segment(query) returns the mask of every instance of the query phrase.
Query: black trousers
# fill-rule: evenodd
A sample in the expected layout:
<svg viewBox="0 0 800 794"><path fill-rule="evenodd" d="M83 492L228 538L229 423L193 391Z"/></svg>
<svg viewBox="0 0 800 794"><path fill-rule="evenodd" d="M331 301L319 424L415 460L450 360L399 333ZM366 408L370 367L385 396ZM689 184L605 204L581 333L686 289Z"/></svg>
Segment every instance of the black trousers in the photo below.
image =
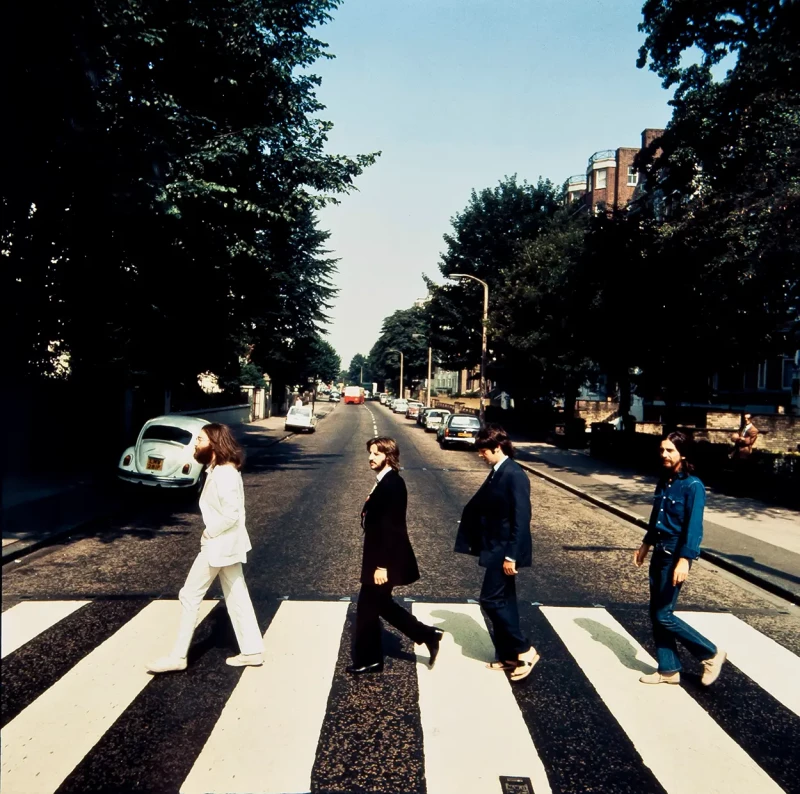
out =
<svg viewBox="0 0 800 794"><path fill-rule="evenodd" d="M372 664L383 660L382 640L382 629L380 618L384 619L414 642L420 644L432 638L435 633L433 628L424 624L392 599L392 585L362 584L357 605L356 624L352 655L354 665L359 666Z"/></svg>
<svg viewBox="0 0 800 794"><path fill-rule="evenodd" d="M493 629L493 639L498 660L509 661L517 659L519 654L528 651L531 647L531 643L523 634L520 628L518 607L516 593L516 577L504 574L502 567L498 568L493 567L486 570L480 596L480 604L490 619Z"/></svg>

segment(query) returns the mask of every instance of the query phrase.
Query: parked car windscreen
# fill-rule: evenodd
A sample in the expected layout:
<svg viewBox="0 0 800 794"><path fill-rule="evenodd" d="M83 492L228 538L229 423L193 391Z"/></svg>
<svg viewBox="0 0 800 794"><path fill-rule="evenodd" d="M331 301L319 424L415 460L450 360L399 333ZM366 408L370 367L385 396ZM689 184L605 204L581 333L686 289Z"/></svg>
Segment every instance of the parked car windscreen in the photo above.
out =
<svg viewBox="0 0 800 794"><path fill-rule="evenodd" d="M192 433L186 429L168 425L149 425L142 435L143 440L155 440L173 442L177 442L183 445L188 445L191 441L192 437Z"/></svg>
<svg viewBox="0 0 800 794"><path fill-rule="evenodd" d="M471 416L455 415L450 418L450 427L471 427L480 428L480 421L477 417Z"/></svg>
<svg viewBox="0 0 800 794"><path fill-rule="evenodd" d="M308 406L301 407L292 407L289 412L289 413L293 415L297 415L310 416L311 412L311 408Z"/></svg>

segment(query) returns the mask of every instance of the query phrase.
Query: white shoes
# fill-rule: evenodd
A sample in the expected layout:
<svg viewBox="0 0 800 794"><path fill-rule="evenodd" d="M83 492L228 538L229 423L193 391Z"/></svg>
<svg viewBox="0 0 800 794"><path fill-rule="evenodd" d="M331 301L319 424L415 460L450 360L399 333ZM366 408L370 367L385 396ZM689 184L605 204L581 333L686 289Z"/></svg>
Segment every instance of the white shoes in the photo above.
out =
<svg viewBox="0 0 800 794"><path fill-rule="evenodd" d="M715 682L719 676L723 665L727 657L726 651L719 650L711 659L701 661L704 669L701 679L701 684L705 686L709 686Z"/></svg>
<svg viewBox="0 0 800 794"><path fill-rule="evenodd" d="M662 684L660 683L676 685L680 683L680 672L676 672L666 675L657 672L650 674L641 676L638 680L642 683L649 684Z"/></svg>
<svg viewBox="0 0 800 794"><path fill-rule="evenodd" d="M263 664L263 653L249 654L240 654L226 659L226 664L234 667L253 666L259 666Z"/></svg>
<svg viewBox="0 0 800 794"><path fill-rule="evenodd" d="M174 671L184 671L187 667L187 661L185 657L165 656L147 664L147 670L152 673L160 673Z"/></svg>

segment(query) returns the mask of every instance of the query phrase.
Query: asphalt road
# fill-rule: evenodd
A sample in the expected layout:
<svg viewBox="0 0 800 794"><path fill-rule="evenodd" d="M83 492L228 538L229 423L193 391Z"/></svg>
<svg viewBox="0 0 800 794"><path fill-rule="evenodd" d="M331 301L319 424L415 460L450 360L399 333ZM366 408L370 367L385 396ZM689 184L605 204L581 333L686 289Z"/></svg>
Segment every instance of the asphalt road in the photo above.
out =
<svg viewBox="0 0 800 794"><path fill-rule="evenodd" d="M434 768L437 752L429 719L428 693L414 663L414 646L391 631L386 634L387 666L383 675L353 682L345 673L351 628L357 591L362 537L358 515L373 482L364 442L375 433L397 438L409 494L409 529L423 578L395 594L412 602L464 605L478 596L482 574L474 558L451 553L461 508L487 476L487 468L472 450L440 450L434 435L372 401L363 406L339 405L319 424L317 432L267 446L257 432L247 439L245 482L249 530L253 544L245 574L263 632L281 631L285 604L341 603L342 629L336 628L322 720L315 733L310 790L322 792L437 792L450 789ZM634 569L630 558L641 541L642 531L533 476L532 485L534 566L517 577L523 623L543 658L530 678L511 692L554 791L672 791L665 778L603 692L603 674L591 672L556 621L568 608L594 609L623 625L631 647L638 643L651 653L646 571ZM3 612L25 601L88 601L79 609L4 658L3 726L9 725L106 640L152 606L153 599L174 600L198 548L202 526L196 506L171 494L135 493L121 519L99 524L3 569ZM177 791L190 772L242 675L221 663L235 645L221 606L198 627L189 672L158 678L147 685L58 782L58 791ZM750 787L750 791L800 791L800 717L776 693L768 694L757 674L729 664L715 688L702 691L692 680L698 665L688 662L687 702L710 717L779 787ZM729 613L764 639L800 655L799 610L702 562L695 565L681 598L681 609L716 615ZM310 624L296 626L297 642L309 652L292 656L289 671L312 689L322 663ZM457 637L464 615L441 607L441 624ZM600 620L586 630L603 647L615 647ZM466 756L488 752L479 730L462 749ZM638 670L635 655L617 646L615 658ZM9 746L3 730L4 776L18 748ZM476 691L466 685L461 695L466 704ZM461 791L500 791L482 784ZM8 776L3 791L20 790ZM215 584L209 596L222 595Z"/></svg>

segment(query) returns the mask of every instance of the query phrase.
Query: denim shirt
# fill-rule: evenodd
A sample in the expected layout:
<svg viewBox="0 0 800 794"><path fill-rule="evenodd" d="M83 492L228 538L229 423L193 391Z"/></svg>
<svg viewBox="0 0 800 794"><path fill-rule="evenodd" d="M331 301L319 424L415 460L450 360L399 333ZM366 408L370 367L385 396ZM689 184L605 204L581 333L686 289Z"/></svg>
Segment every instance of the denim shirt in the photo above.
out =
<svg viewBox="0 0 800 794"><path fill-rule="evenodd" d="M696 559L699 555L703 532L703 513L705 502L705 487L699 479L692 475L679 475L674 480L662 479L657 485L648 529L643 542L652 546L660 542L675 545L674 556L678 558Z"/></svg>

